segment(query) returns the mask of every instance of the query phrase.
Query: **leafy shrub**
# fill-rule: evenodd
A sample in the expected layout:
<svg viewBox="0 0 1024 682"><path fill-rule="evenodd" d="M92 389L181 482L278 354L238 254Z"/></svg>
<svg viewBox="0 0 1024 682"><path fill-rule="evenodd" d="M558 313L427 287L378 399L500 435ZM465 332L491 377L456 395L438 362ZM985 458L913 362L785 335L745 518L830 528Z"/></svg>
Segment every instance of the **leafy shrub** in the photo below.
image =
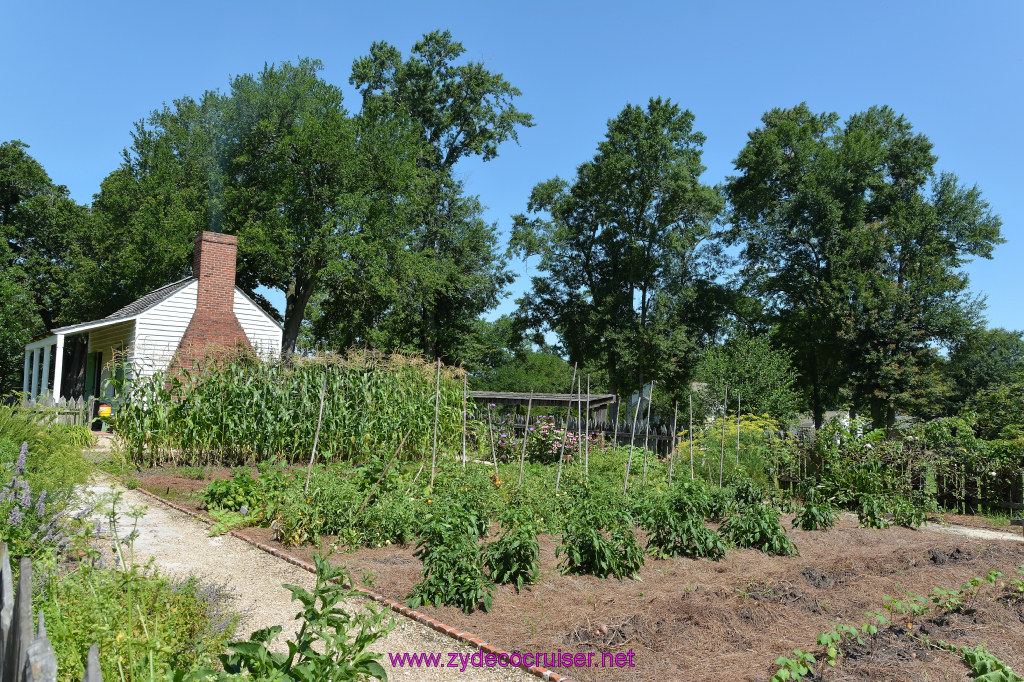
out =
<svg viewBox="0 0 1024 682"><path fill-rule="evenodd" d="M394 626L394 619L384 623L387 613L368 603L364 611L349 612L343 605L345 600L362 595L354 588L351 576L343 567L332 567L326 558L314 553L317 577L313 593L293 585L284 585L303 606L298 616L303 623L294 639L287 642L287 652L271 653L270 646L283 629L278 625L252 633L249 642L233 642L226 647L231 653L220 656L224 670L230 674L244 674L259 679L310 681L315 680L339 681L372 678L387 680L386 672L379 662L381 655L368 650L376 641L386 636Z"/></svg>
<svg viewBox="0 0 1024 682"><path fill-rule="evenodd" d="M423 568L420 583L416 584L408 600L409 607L415 608L424 604L440 604L457 607L468 613L481 604L485 612L491 608L494 585L484 570L484 555L476 536L463 532L442 535L439 544L422 545Z"/></svg>
<svg viewBox="0 0 1024 682"><path fill-rule="evenodd" d="M934 500L930 504L919 496L907 497L896 497L891 500L890 505L893 517L892 524L915 528L920 527L925 521L929 511L934 511Z"/></svg>
<svg viewBox="0 0 1024 682"><path fill-rule="evenodd" d="M798 554L796 547L788 537L780 524L778 510L763 504L743 507L739 513L727 519L719 529L720 534L734 544L740 547L758 548L764 553L786 556Z"/></svg>
<svg viewBox="0 0 1024 682"><path fill-rule="evenodd" d="M536 579L539 569L539 543L537 539L539 530L532 508L511 506L502 517L502 535L486 548L486 561L492 580L497 584L516 584L517 590L521 590L523 584L532 584Z"/></svg>
<svg viewBox="0 0 1024 682"><path fill-rule="evenodd" d="M666 505L655 512L647 547L648 553L661 558L684 556L695 558L701 557L719 560L725 556L727 549L725 541L714 531L705 526L703 517L686 508L674 509Z"/></svg>
<svg viewBox="0 0 1024 682"><path fill-rule="evenodd" d="M762 489L749 480L744 480L735 487L734 498L737 504L741 506L758 505L762 503L764 496Z"/></svg>
<svg viewBox="0 0 1024 682"><path fill-rule="evenodd" d="M712 522L718 522L724 519L732 513L737 507L734 491L730 488L710 488L708 498L708 505L705 517Z"/></svg>
<svg viewBox="0 0 1024 682"><path fill-rule="evenodd" d="M710 518L714 515L713 508L718 504L712 497L711 489L703 483L681 479L670 491L670 503L681 513L685 511L704 518Z"/></svg>
<svg viewBox="0 0 1024 682"><path fill-rule="evenodd" d="M280 502L289 482L282 466L261 466L256 476L248 469L243 467L236 470L232 480L213 480L201 491L200 496L207 509L216 509L238 511L244 506L252 512L263 510L267 517L271 517L274 511L271 507Z"/></svg>
<svg viewBox="0 0 1024 682"><path fill-rule="evenodd" d="M660 520L658 511L668 504L665 493L649 486L638 486L630 490L628 509L637 526L646 530L652 530Z"/></svg>
<svg viewBox="0 0 1024 682"><path fill-rule="evenodd" d="M422 604L441 604L458 607L468 613L482 603L484 610L490 610L494 586L485 571L485 558L478 540L487 533L488 518L463 500L452 501L441 498L435 512L427 513L421 528L421 538L416 549L423 563L421 582L415 586L408 602L412 608ZM434 498L428 498L428 506L433 508Z"/></svg>
<svg viewBox="0 0 1024 682"><path fill-rule="evenodd" d="M633 531L631 517L625 511L593 510L588 512L581 504L568 519L559 545L556 549L556 556L565 555L559 569L564 573L581 573L590 574L603 578L612 575L621 580L625 577L633 577L644 563L643 554Z"/></svg>
<svg viewBox="0 0 1024 682"><path fill-rule="evenodd" d="M857 500L856 511L860 526L869 528L882 529L889 527L889 522L885 516L887 510L884 500L877 496L867 493L863 493L858 496Z"/></svg>
<svg viewBox="0 0 1024 682"><path fill-rule="evenodd" d="M312 473L309 492L304 498L297 482L295 492L299 499L309 499L310 509L307 514L319 519L318 532L336 535L343 535L355 525L356 521L353 517L372 487L373 481L366 483L365 472L359 473L352 467L345 463L332 463L325 466L317 466ZM394 488L384 480L377 494L385 492L383 485L387 484L387 493ZM370 502L364 514L372 509L374 500ZM381 472L377 470L378 477Z"/></svg>
<svg viewBox="0 0 1024 682"><path fill-rule="evenodd" d="M47 491L48 504L59 510L63 509L73 500L75 487L87 483L90 468L81 455L81 450L89 444L91 435L86 428L48 423L44 414L36 414L13 407L0 405L0 479L5 479L11 475L19 455L21 443L28 442L29 451L24 467L23 476L34 491Z"/></svg>
<svg viewBox="0 0 1024 682"><path fill-rule="evenodd" d="M105 680L161 680L172 671L196 671L207 666L234 633L239 617L229 610L230 596L224 589L195 578L180 580L166 578L133 562L132 546L135 530L122 538L114 511L120 495L114 494L107 522L114 537L114 546L124 570L103 568L100 553L90 550L87 560L78 563L72 570L51 576L44 584L40 597L48 634L56 652L60 681L82 679L87 649L94 643L99 644L101 669ZM136 509L130 514L137 519L143 511Z"/></svg>
<svg viewBox="0 0 1024 682"><path fill-rule="evenodd" d="M175 581L134 566L127 571L95 568L83 564L78 569L48 582L42 609L45 614L47 631L55 650L61 680L78 680L83 677L86 651L94 642L100 646L103 679L122 679L118 670L119 658L126 669L125 679L149 680L150 656L157 671L187 670L208 665L211 656L222 650L236 628L237 616L228 610L230 597L223 589L195 578Z"/></svg>
<svg viewBox="0 0 1024 682"><path fill-rule="evenodd" d="M28 443L23 443L9 483L0 490L0 540L7 543L10 554L14 557L24 557L37 558L52 551L63 552L71 543L63 510L55 510L55 505L47 504L47 490L42 490L33 498L29 482L23 477L28 454Z"/></svg>
<svg viewBox="0 0 1024 682"><path fill-rule="evenodd" d="M378 547L394 544L407 544L415 537L422 511L405 496L403 491L396 491L380 497L364 511L362 515L355 521L361 544L368 547Z"/></svg>
<svg viewBox="0 0 1024 682"><path fill-rule="evenodd" d="M826 530L833 527L839 519L838 510L829 498L824 498L817 487L810 487L805 494L804 504L799 510L792 522L793 527L808 531L819 530Z"/></svg>

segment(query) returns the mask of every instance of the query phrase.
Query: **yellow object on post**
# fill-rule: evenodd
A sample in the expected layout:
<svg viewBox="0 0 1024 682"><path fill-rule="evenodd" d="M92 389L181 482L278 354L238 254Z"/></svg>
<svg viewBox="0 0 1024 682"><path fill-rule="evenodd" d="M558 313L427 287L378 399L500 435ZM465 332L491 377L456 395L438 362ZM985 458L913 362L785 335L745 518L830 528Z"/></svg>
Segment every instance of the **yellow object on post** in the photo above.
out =
<svg viewBox="0 0 1024 682"><path fill-rule="evenodd" d="M101 403L98 407L98 416L102 418L109 418L112 413L112 409L110 403Z"/></svg>

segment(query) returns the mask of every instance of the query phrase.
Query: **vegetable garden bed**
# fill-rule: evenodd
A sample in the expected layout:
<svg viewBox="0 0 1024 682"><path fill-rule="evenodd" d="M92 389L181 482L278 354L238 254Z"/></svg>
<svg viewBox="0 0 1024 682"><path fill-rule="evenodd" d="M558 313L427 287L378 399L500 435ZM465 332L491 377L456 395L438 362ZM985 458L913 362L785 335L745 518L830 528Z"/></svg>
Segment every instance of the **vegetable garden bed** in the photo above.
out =
<svg viewBox="0 0 1024 682"><path fill-rule="evenodd" d="M857 527L856 521L842 520L828 532L790 529L790 516L783 516L783 526L801 553L797 556L772 556L753 549L731 549L722 561L648 557L636 580L560 574L555 550L559 535L540 534L539 579L518 592L512 585L497 585L490 611L423 605L418 610L458 629L471 632L510 651L591 653L635 651L636 668L552 668L578 680L715 679L768 680L780 667L777 657L795 658L794 649L815 653L814 679L920 680L925 679L971 679L962 657L925 645L925 638L973 648L983 642L994 655L1016 670L1024 671L1024 593L1012 582L1024 560L1024 541L951 537L926 526L918 530L898 526L880 530ZM413 545L391 545L336 553L330 559L372 580L376 592L404 602L421 576L422 565ZM139 484L154 493L199 510L195 492L204 483L167 467L138 472ZM891 621L859 644L835 629L836 622L858 628L872 620L864 612L879 612ZM245 528L246 535L309 562L314 546L285 547L276 541L271 528ZM827 664L827 647L816 644L820 635L831 633L843 640L835 668ZM953 590L962 603L930 601L936 587ZM226 471L206 471L206 477L224 478ZM1005 577L983 581L992 569ZM645 532L637 530L641 546L647 544ZM329 545L334 537L320 538Z"/></svg>

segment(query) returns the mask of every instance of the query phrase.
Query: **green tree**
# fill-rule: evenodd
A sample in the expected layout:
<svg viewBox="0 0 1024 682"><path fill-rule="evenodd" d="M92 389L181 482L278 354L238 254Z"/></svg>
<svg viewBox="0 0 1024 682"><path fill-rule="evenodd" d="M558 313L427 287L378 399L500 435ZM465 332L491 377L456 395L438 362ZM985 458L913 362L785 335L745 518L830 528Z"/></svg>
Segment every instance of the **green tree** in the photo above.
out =
<svg viewBox="0 0 1024 682"><path fill-rule="evenodd" d="M694 381L705 386L698 393L701 414L720 406L723 395L723 384L727 385L730 409L735 410L739 398L742 413L766 415L785 422L795 414L801 398L795 387L796 379L788 351L777 348L769 335L756 336L740 333L729 338L725 343L708 347L702 354L694 373Z"/></svg>
<svg viewBox="0 0 1024 682"><path fill-rule="evenodd" d="M516 215L511 248L525 257L540 255L539 275L532 279L532 290L519 300L520 312L532 329L554 331L570 362L592 365L607 373L610 388L626 396L646 381L671 376L676 384L687 374L702 340L697 335L712 333L716 322L706 315L725 294L715 281L723 261L717 245L712 239L712 223L722 208L718 190L700 182L703 135L693 130L693 114L668 101L653 97L645 107L629 105L609 123L607 135L593 159L579 166L573 183L557 178L537 184L531 194L527 209L538 216Z"/></svg>
<svg viewBox="0 0 1024 682"><path fill-rule="evenodd" d="M398 116L412 122L422 143L417 165L426 171L416 227L405 244L401 273L414 287L413 295L391 298L377 333L391 346L408 345L414 340L423 353L456 362L461 356L460 341L480 313L494 306L512 278L496 248L495 227L480 220L482 208L476 199L464 197L462 184L454 179L453 168L465 157L481 157L485 162L495 158L502 143L518 140L518 129L533 126L531 115L518 110L512 101L522 93L499 74L490 72L479 62L457 63L466 50L448 31L433 31L416 43L405 60L398 49L384 41L372 44L369 54L354 61L350 81L362 94L364 115Z"/></svg>
<svg viewBox="0 0 1024 682"><path fill-rule="evenodd" d="M840 127L837 113L814 114L803 104L791 109L774 109L765 115L734 163L740 175L730 178L725 190L732 209L729 242L742 244L743 277L762 297L771 321L777 323L780 340L795 351L795 361L819 426L825 409L845 399L853 408L868 410L877 427L893 424L897 409L919 411L936 402L941 388L934 345L952 342L975 324L980 304L967 293L968 280L960 267L972 256L988 257L1000 239L1000 220L992 214L977 188L964 188L951 173L936 174L931 142L888 107L876 107L851 117Z"/></svg>
<svg viewBox="0 0 1024 682"><path fill-rule="evenodd" d="M328 267L353 263L350 257L363 252L367 236L373 242L381 225L389 224L394 212L389 206L416 182L415 153L410 153L400 120L377 118L370 127L348 115L343 106L341 90L320 78L321 62L304 58L296 64L266 65L258 76L245 75L234 78L224 112L226 182L224 219L229 231L238 234L243 260L242 275L257 283L285 292L283 350L294 350L308 303ZM383 136L391 140L381 145L381 128L387 129Z"/></svg>
<svg viewBox="0 0 1024 682"><path fill-rule="evenodd" d="M517 319L504 315L492 322L479 319L474 335L470 336L472 343L466 354L471 386L474 390L508 391L513 392L564 393L568 390L573 374L573 368L552 349L543 345L536 346L524 334Z"/></svg>
<svg viewBox="0 0 1024 682"><path fill-rule="evenodd" d="M975 413L977 417L975 428L980 438L989 439L1003 438L1008 439L1024 438L1024 380L1019 379L994 385L980 391L967 402L967 409Z"/></svg>
<svg viewBox="0 0 1024 682"><path fill-rule="evenodd" d="M72 291L70 317L77 321L100 318L128 304L151 291L190 274L195 235L203 230L222 231L223 173L220 163L220 127L224 97L216 93L207 93L198 101L186 96L154 112L134 126L131 145L122 152L122 164L104 179L91 207L97 223L81 243L83 257L77 265L70 284ZM252 295L252 287L240 282Z"/></svg>
<svg viewBox="0 0 1024 682"><path fill-rule="evenodd" d="M945 372L952 385L951 408L956 412L969 399L981 391L1000 385L1024 379L1024 332L996 328L973 330L957 342L951 350Z"/></svg>
<svg viewBox="0 0 1024 682"><path fill-rule="evenodd" d="M20 281L32 295L32 315L38 316L43 328L50 329L65 321L64 306L67 296L69 278L80 253L79 244L89 229L90 217L87 207L78 204L70 198L67 187L53 183L43 168L27 151L28 145L16 140L0 144L0 226L2 267L7 278Z"/></svg>
<svg viewBox="0 0 1024 682"><path fill-rule="evenodd" d="M33 338L55 327L73 320L70 312L77 302L71 283L74 273L83 260L81 244L91 229L92 217L86 207L78 204L70 198L66 187L54 184L41 165L27 152L28 146L20 141L0 142L0 395L22 388L24 345Z"/></svg>
<svg viewBox="0 0 1024 682"><path fill-rule="evenodd" d="M0 275L0 397L22 389L24 346L31 341L34 336L42 331L42 326L29 290L11 271L5 270Z"/></svg>

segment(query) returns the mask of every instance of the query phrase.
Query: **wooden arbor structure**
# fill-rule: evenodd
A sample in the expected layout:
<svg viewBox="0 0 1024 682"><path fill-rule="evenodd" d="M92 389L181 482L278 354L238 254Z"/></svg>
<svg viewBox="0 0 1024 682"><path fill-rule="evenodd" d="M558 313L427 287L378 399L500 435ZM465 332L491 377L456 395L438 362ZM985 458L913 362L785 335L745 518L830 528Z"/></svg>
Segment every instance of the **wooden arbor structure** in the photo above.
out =
<svg viewBox="0 0 1024 682"><path fill-rule="evenodd" d="M614 394L591 394L588 399L587 394L525 393L515 392L469 391L469 397L479 403L512 406L526 406L531 399L534 407L556 407L566 409L571 408L575 410L578 406L593 419L600 421L607 420L609 405L616 403L618 397Z"/></svg>

